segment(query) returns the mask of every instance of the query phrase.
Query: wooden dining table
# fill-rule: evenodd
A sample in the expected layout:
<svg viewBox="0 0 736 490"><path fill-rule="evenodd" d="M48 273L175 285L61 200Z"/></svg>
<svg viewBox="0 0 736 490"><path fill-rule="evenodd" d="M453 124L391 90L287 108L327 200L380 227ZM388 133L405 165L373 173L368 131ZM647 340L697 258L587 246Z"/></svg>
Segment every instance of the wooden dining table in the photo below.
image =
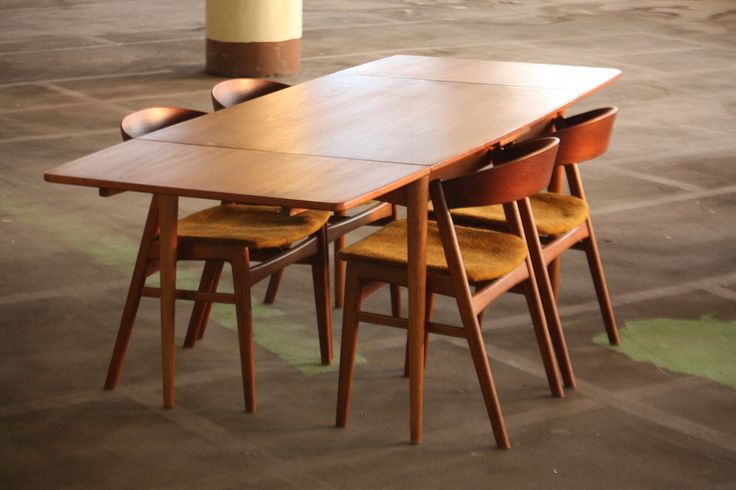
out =
<svg viewBox="0 0 736 490"><path fill-rule="evenodd" d="M422 439L423 347L424 338L428 181L456 176L476 169L490 148L544 131L552 119L580 100L620 77L618 69L397 55L340 71L119 144L44 173L48 182L98 187L107 195L126 190L158 195L159 202L162 362L164 407L174 407L174 349L178 198L189 197L341 212L375 199L403 205L407 207L409 275L408 287L410 403L410 440L418 444Z"/></svg>

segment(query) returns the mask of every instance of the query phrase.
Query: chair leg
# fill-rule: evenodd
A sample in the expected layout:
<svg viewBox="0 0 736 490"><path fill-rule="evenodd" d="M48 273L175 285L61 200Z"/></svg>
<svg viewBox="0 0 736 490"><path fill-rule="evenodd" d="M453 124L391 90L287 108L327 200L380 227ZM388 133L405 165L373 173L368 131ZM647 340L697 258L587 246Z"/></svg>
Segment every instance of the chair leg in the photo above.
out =
<svg viewBox="0 0 736 490"><path fill-rule="evenodd" d="M534 282L531 290L525 285L527 300L537 336L540 349L553 396L562 396L561 387L558 390L560 370L566 386L570 388L575 388L575 380L571 362L560 320L556 301L547 268L544 262L541 245L528 201L526 199L519 209L522 219L522 226L527 243L529 254L527 261L527 267L529 271L529 278L528 283ZM548 344L550 337L557 359L557 364L552 361L549 365L547 360ZM542 320L534 318L541 312ZM541 310L537 307L541 298Z"/></svg>
<svg viewBox="0 0 736 490"><path fill-rule="evenodd" d="M211 311L212 303L203 301L195 301L190 318L184 345L185 349L194 347L196 341L203 338L208 320ZM219 282L224 264L220 261L206 261L202 274L199 286L199 292L216 292Z"/></svg>
<svg viewBox="0 0 736 490"><path fill-rule="evenodd" d="M252 413L256 411L255 379L253 340L253 329L251 295L249 279L249 255L248 250L244 248L243 255L233 258L231 262L233 277L233 283L237 321L238 339L245 406L245 411Z"/></svg>
<svg viewBox="0 0 736 490"><path fill-rule="evenodd" d="M553 171L549 186L547 191L554 193L563 193L565 176L566 169L561 166L556 166ZM557 303L559 296L559 284L560 262L559 257L549 264L548 273L555 301Z"/></svg>
<svg viewBox="0 0 736 490"><path fill-rule="evenodd" d="M478 323L482 331L484 312L485 314L485 309L479 312L477 316ZM480 288L481 287L476 287L476 293Z"/></svg>
<svg viewBox="0 0 736 490"><path fill-rule="evenodd" d="M112 390L116 387L135 320L140 303L142 291L145 284L146 276L145 274L146 262L144 257L142 263L136 263L132 279L129 288L119 327L113 352L108 369L105 385L105 390Z"/></svg>
<svg viewBox="0 0 736 490"><path fill-rule="evenodd" d="M338 253L345 245L345 237L343 236L335 240L333 247L334 251L334 306L339 309L343 307L345 290L345 271L346 265L344 261L338 258Z"/></svg>
<svg viewBox="0 0 736 490"><path fill-rule="evenodd" d="M390 290L391 312L393 317L401 317L401 291L400 286L393 284L389 285Z"/></svg>
<svg viewBox="0 0 736 490"><path fill-rule="evenodd" d="M557 257L549 264L548 269L548 274L551 286L554 299L557 304L559 301L559 293L560 271L560 257Z"/></svg>
<svg viewBox="0 0 736 490"><path fill-rule="evenodd" d="M336 427L345 427L347 423L352 381L357 344L357 340L359 321L359 311L362 294L362 285L360 279L348 263L346 274L346 291L343 315L338 392L336 415Z"/></svg>
<svg viewBox="0 0 736 490"><path fill-rule="evenodd" d="M345 262L339 259L338 255L341 249L345 247L346 241L345 236L341 236L335 240L333 247L334 255L334 282L333 286L334 290L334 307L338 309L342 308L344 300L345 280L345 270L346 266ZM339 211L334 213L337 216L346 216L347 213L343 211Z"/></svg>
<svg viewBox="0 0 736 490"><path fill-rule="evenodd" d="M283 268L270 276L268 285L266 293L264 298L263 303L269 305L274 303L280 284L284 272Z"/></svg>
<svg viewBox="0 0 736 490"><path fill-rule="evenodd" d="M153 271L149 271L149 258L151 245L158 231L158 197L153 197L144 228L138 253L119 327L113 352L108 369L105 385L105 390L113 390L117 384L134 323L140 303L143 288L147 277Z"/></svg>
<svg viewBox="0 0 736 490"><path fill-rule="evenodd" d="M469 309L462 316L470 351L477 374L487 411L492 427L496 443L499 448L507 449L511 447L494 381L477 317ZM462 308L461 301L458 301L458 306Z"/></svg>
<svg viewBox="0 0 736 490"><path fill-rule="evenodd" d="M598 248L591 220L589 218L587 222L589 237L583 243L586 256L593 281L609 341L610 345L619 345L620 340L617 326L605 278Z"/></svg>
<svg viewBox="0 0 736 490"><path fill-rule="evenodd" d="M545 336L551 340L557 360L557 364L561 373L566 388L575 388L576 384L569 352L559 316L557 303L549 277L545 275L545 269L542 263L541 252L535 252L530 246L530 260L538 262L535 277L536 282L535 286L536 292L527 292L527 300L533 321L536 301L531 301L535 297L541 299L542 313L546 321L545 326ZM538 331L537 336L541 353L544 340L540 337ZM545 366L551 384L549 367ZM558 396L555 389L553 387L553 395ZM543 361L545 355L542 351ZM535 325L535 331L539 328Z"/></svg>
<svg viewBox="0 0 736 490"><path fill-rule="evenodd" d="M536 277L536 285L538 289L538 294L542 302L543 311L546 321L546 329L551 340L557 360L557 364L566 388L576 388L576 382L567 344L558 311L557 304L551 285L546 277Z"/></svg>
<svg viewBox="0 0 736 490"><path fill-rule="evenodd" d="M394 284L390 284L391 306L392 315L396 317L401 317L401 290L400 286ZM399 219L398 210L398 206L394 204L392 207L392 215L391 220L395 221Z"/></svg>
<svg viewBox="0 0 736 490"><path fill-rule="evenodd" d="M321 357L321 361L323 365L330 365L332 358L332 324L329 285L329 262L328 245L326 239L326 229L323 229L320 235L320 243L318 255L313 258L311 266L312 270L313 286L317 318Z"/></svg>
<svg viewBox="0 0 736 490"><path fill-rule="evenodd" d="M559 398L564 397L564 392L561 381L560 376L551 341L539 292L535 283L531 279L524 282L524 291L535 332L536 337L552 396Z"/></svg>

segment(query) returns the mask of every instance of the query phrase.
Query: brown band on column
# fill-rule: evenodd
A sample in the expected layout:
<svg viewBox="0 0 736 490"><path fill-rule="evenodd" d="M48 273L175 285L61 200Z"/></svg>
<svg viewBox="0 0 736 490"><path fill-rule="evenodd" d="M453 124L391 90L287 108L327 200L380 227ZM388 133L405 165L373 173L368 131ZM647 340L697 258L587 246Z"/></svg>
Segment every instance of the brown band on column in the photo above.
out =
<svg viewBox="0 0 736 490"><path fill-rule="evenodd" d="M279 42L223 42L206 39L206 70L214 74L232 77L266 77L295 74L300 71L300 61L301 39L295 39Z"/></svg>

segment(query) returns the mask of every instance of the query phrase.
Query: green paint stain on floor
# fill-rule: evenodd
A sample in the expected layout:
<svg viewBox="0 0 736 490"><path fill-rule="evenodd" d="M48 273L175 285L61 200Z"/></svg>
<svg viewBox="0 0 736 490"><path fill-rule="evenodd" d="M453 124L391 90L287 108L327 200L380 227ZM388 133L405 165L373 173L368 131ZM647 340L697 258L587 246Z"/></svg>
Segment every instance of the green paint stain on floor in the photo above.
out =
<svg viewBox="0 0 736 490"><path fill-rule="evenodd" d="M137 255L138 246L125 237L115 235L105 230L98 230L56 210L47 208L39 203L14 200L6 194L2 194L0 198L0 213L26 225L35 227L59 240L67 246L87 255L96 262L102 265L117 267L124 265L128 267L132 260ZM124 271L130 273L133 269Z"/></svg>
<svg viewBox="0 0 736 490"><path fill-rule="evenodd" d="M87 256L97 264L113 268L126 275L130 275L138 249L138 244L123 236L90 225L72 216L64 215L41 204L4 192L0 196L0 213L26 225L35 227L54 239L59 240L69 247ZM253 304L254 335L256 343L281 358L307 375L314 375L336 370L339 363L337 352L330 367L321 365L319 345L316 327L316 315L308 323L315 326L309 336L305 332L305 325L286 320L286 314L277 308L265 305L254 299ZM214 304L210 319L228 329L237 331L237 326L234 307L230 305ZM187 269L180 266L177 271L177 287L183 289L198 289L200 270ZM155 274L148 278L147 285L154 287L159 286L159 275ZM220 288L220 292L232 292L232 286L224 281ZM180 318L177 323L180 329L186 327L186 321ZM356 363L365 363L364 358L357 354ZM115 323L118 319L111 319L111 324ZM144 215L140 221L142 228Z"/></svg>
<svg viewBox="0 0 736 490"><path fill-rule="evenodd" d="M606 334L600 334L594 338L594 342L625 354L635 361L652 363L659 367L680 373L704 377L716 382L736 389L736 321L723 321L705 315L697 320L675 319L656 319L627 322L621 332L621 346L609 346Z"/></svg>

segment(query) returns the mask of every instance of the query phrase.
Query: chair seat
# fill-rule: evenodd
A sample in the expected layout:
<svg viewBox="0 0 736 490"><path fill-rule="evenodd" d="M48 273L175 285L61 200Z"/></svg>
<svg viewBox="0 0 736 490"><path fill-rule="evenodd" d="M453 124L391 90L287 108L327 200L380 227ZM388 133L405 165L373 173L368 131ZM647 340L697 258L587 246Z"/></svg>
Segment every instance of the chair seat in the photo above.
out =
<svg viewBox="0 0 736 490"><path fill-rule="evenodd" d="M529 198L532 205L532 209L539 233L543 235L559 235L571 230L587 220L589 209L587 203L583 200L573 196L546 192L541 192ZM503 207L499 205L452 209L452 216L461 222L498 227L505 227L505 218Z"/></svg>
<svg viewBox="0 0 736 490"><path fill-rule="evenodd" d="M524 261L527 255L527 249L523 240L514 235L475 228L456 226L455 230L469 280L474 283L496 279L513 270ZM367 262L393 266L407 266L407 220L399 220L389 224L377 232L358 242L341 250L339 255L343 260ZM428 269L432 271L449 274L437 224L429 221L426 252Z"/></svg>
<svg viewBox="0 0 736 490"><path fill-rule="evenodd" d="M211 207L192 214L178 221L178 235L183 238L193 238L217 241L237 241L252 249L264 249L285 247L318 231L328 220L331 213L327 211L307 211L294 216L281 215L279 207L229 204Z"/></svg>

